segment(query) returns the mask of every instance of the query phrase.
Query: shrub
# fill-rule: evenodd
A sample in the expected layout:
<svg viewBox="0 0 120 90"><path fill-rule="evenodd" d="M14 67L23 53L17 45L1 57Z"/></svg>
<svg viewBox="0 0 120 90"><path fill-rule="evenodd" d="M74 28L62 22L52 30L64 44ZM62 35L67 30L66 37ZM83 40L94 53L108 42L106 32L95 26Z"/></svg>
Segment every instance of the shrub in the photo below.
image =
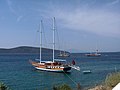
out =
<svg viewBox="0 0 120 90"><path fill-rule="evenodd" d="M116 86L120 81L120 72L116 72L118 73L114 73L107 75L107 76L105 80L105 84L110 87L112 88Z"/></svg>
<svg viewBox="0 0 120 90"><path fill-rule="evenodd" d="M4 83L0 83L0 90L8 90L8 88Z"/></svg>
<svg viewBox="0 0 120 90"><path fill-rule="evenodd" d="M66 84L64 84L59 86L55 86L54 85L53 90L72 90L70 86Z"/></svg>

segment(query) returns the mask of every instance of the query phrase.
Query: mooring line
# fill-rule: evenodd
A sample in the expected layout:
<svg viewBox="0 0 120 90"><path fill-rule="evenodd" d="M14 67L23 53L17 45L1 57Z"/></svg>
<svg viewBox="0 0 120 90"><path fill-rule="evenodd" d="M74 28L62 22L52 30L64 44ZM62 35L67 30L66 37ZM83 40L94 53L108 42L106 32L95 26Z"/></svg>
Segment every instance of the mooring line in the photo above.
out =
<svg viewBox="0 0 120 90"><path fill-rule="evenodd" d="M63 71L70 80L76 85L78 84L69 76Z"/></svg>

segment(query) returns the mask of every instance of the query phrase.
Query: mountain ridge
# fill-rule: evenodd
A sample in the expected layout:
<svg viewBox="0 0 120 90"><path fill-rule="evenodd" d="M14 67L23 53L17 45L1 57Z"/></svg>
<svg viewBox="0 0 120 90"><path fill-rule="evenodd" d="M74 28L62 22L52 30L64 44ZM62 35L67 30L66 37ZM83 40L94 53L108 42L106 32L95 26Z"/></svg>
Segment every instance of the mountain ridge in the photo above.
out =
<svg viewBox="0 0 120 90"><path fill-rule="evenodd" d="M0 53L39 53L40 52L39 48L40 49L39 47L25 46L21 46L17 47L7 49L5 48L0 48ZM46 48L42 48L42 53L52 53L52 49ZM59 50L55 50L56 53L59 53L61 51Z"/></svg>

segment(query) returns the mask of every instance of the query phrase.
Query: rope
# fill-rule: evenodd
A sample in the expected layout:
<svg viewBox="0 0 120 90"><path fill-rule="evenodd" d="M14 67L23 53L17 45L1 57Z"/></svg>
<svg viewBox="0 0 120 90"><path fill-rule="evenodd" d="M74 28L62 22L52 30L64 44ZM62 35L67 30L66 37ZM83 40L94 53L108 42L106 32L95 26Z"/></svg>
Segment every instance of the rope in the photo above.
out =
<svg viewBox="0 0 120 90"><path fill-rule="evenodd" d="M77 85L77 82L76 82L69 76L63 71L68 78L76 85Z"/></svg>
<svg viewBox="0 0 120 90"><path fill-rule="evenodd" d="M47 48L47 41L44 28L43 22L41 28L42 26L42 29L44 38L46 45Z"/></svg>

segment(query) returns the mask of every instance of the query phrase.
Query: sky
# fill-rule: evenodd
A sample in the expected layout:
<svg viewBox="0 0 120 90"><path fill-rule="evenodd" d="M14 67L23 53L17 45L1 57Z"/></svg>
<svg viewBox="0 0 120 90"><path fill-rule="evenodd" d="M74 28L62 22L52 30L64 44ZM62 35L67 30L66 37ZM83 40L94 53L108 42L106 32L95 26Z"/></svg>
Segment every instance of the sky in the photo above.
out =
<svg viewBox="0 0 120 90"><path fill-rule="evenodd" d="M67 50L73 52L93 52L97 49L101 52L116 52L120 51L120 0L0 0L0 48L11 48L21 46L29 46L38 47L39 45L39 32L38 32L40 20L44 21L43 22L44 32L45 41L43 38L43 43L47 42L48 43L43 46L51 48L52 47L51 42L52 44L52 29L53 17L57 18L56 19L55 23L57 32L56 37L57 37L56 42L56 48L58 49Z"/></svg>

